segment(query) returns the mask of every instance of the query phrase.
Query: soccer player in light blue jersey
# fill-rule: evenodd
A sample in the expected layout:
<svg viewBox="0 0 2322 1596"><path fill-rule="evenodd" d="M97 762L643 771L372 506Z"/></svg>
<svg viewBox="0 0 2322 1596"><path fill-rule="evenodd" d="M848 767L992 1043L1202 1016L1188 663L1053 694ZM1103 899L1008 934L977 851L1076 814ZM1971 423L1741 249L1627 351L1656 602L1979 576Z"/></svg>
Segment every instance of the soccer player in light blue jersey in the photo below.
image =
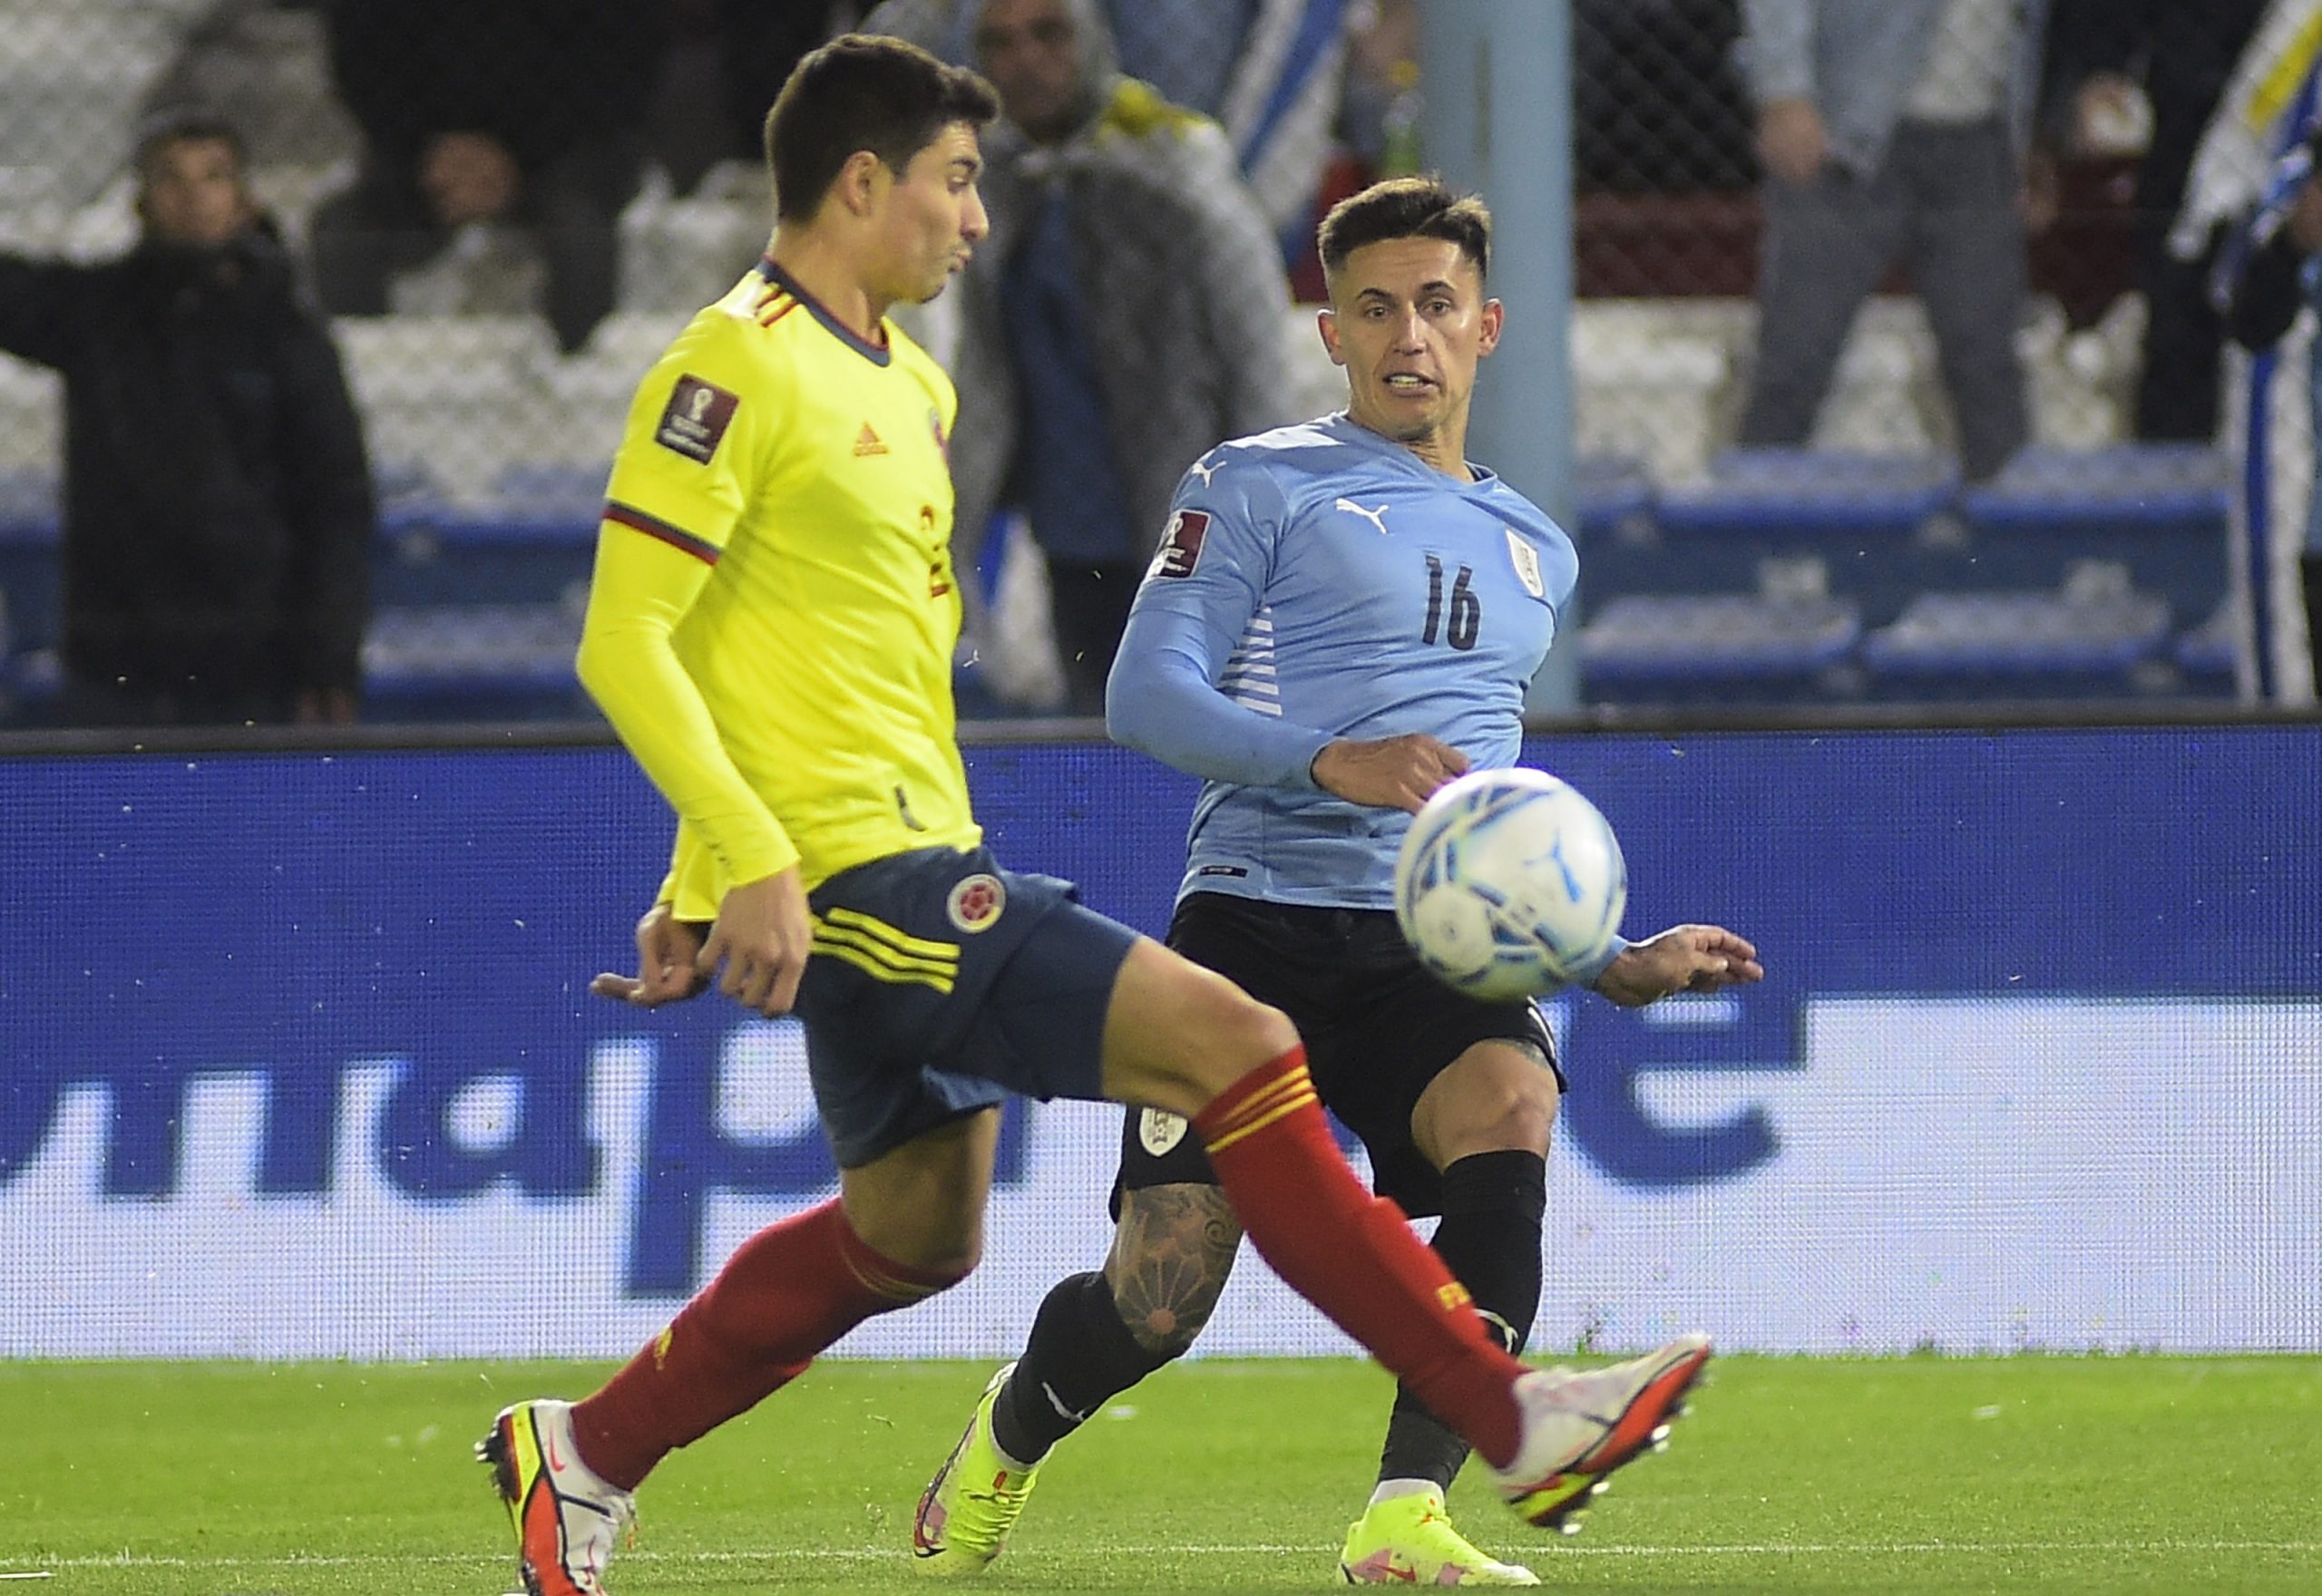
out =
<svg viewBox="0 0 2322 1596"><path fill-rule="evenodd" d="M1344 413L1220 445L1188 471L1135 605L1108 686L1108 727L1117 739L1204 779L1169 944L1293 1017L1323 1102L1367 1143L1379 1191L1411 1214L1442 1216L1432 1244L1511 1351L1527 1338L1539 1298L1546 1153L1562 1084L1548 1033L1531 1002L1483 1003L1426 974L1400 936L1391 910L1392 866L1412 813L1454 775L1517 760L1524 693L1550 646L1577 577L1574 544L1546 514L1463 453L1476 368L1498 339L1503 307L1488 296L1488 212L1429 178L1380 183L1333 209L1320 236L1332 295L1320 330L1350 387ZM1114 1195L1117 1235L1104 1270L1067 1278L1043 1300L1024 1356L994 1377L958 1446L926 1490L914 1527L918 1565L931 1572L974 1572L999 1554L1050 1446L1113 1397L1185 1349L1215 1306L1242 1230L1182 1118L1131 1110ZM1372 1501L1350 1530L1339 1567L1350 1583L1536 1584L1528 1570L1488 1558L1449 1524L1443 1497L1468 1449L1406 1388L1398 1391ZM1754 948L1728 929L1691 924L1610 948L1587 983L1624 1007L1761 978ZM1698 1372L1707 1343L1693 1336L1604 1373L1615 1405Z"/></svg>

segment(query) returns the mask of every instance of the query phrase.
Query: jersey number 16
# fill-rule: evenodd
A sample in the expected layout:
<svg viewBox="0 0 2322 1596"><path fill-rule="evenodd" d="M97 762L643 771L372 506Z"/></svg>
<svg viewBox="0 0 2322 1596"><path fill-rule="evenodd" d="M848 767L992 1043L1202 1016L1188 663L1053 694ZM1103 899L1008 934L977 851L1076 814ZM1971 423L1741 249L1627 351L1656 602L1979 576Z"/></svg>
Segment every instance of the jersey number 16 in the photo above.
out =
<svg viewBox="0 0 2322 1596"><path fill-rule="evenodd" d="M1432 645L1438 641L1439 628L1444 641L1455 650L1465 651L1473 649L1478 638L1482 614L1480 598L1471 589L1472 569L1462 564L1459 569L1449 596L1449 615L1445 616L1444 566L1436 555L1425 555L1429 576L1429 602L1422 631L1422 642Z"/></svg>

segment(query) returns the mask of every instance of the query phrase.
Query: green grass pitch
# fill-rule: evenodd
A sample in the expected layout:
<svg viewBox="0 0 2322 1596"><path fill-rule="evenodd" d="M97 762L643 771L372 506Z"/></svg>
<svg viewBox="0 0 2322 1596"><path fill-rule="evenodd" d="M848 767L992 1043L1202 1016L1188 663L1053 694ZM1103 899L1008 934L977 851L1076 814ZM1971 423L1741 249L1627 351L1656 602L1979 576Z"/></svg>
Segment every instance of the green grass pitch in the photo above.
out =
<svg viewBox="0 0 2322 1596"><path fill-rule="evenodd" d="M1454 1513L1480 1544L1534 1566L1546 1585L1597 1591L2317 1592L2322 1581L2322 1358L2029 1358L2000 1359L1722 1358L1667 1452L1624 1473L1575 1540L1547 1542L1506 1514L1471 1469L1453 1494ZM511 1591L507 1530L469 1449L497 1407L520 1396L585 1391L604 1367L0 1363L0 1596L430 1596ZM1215 1361L1167 1369L1059 1450L1007 1557L976 1585L1012 1596L1065 1591L1293 1591L1332 1586L1339 1538L1367 1491L1389 1388L1384 1375L1356 1362ZM950 1446L989 1366L834 1362L663 1466L642 1494L639 1541L612 1569L616 1596L922 1589L907 1562L916 1492Z"/></svg>

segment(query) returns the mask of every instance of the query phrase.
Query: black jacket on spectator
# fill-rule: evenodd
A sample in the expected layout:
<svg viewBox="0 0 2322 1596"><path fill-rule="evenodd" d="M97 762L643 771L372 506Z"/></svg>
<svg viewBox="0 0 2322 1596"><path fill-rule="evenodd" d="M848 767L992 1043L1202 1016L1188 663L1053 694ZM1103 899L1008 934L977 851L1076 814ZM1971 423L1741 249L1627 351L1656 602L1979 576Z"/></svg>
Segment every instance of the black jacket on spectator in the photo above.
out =
<svg viewBox="0 0 2322 1596"><path fill-rule="evenodd" d="M285 708L300 690L356 689L367 608L367 564L375 507L360 427L327 327L299 297L285 249L262 223L213 249L144 244L114 261L86 267L0 255L0 348L60 371L66 385L63 650L69 678L156 697L182 694L208 702L243 697Z"/></svg>
<svg viewBox="0 0 2322 1596"><path fill-rule="evenodd" d="M409 168L434 135L451 131L485 132L502 143L529 175L573 148L639 122L664 40L658 6L637 0L337 0L328 13L332 65L340 93L379 158Z"/></svg>

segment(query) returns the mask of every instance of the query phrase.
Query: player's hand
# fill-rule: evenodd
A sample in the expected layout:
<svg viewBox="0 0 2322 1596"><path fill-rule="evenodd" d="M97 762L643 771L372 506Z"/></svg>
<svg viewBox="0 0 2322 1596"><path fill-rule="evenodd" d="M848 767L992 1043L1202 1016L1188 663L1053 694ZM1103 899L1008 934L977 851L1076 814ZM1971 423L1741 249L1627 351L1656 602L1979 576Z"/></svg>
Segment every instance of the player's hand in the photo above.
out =
<svg viewBox="0 0 2322 1596"><path fill-rule="evenodd" d="M707 988L709 979L697 969L695 962L704 942L704 929L698 924L678 920L669 903L658 903L638 922L635 936L639 957L638 975L632 978L610 971L599 974L590 983L590 993L646 1008L690 998Z"/></svg>
<svg viewBox="0 0 2322 1596"><path fill-rule="evenodd" d="M1801 98L1771 100L1761 111L1756 142L1758 157L1768 174L1794 186L1802 186L1815 179L1829 155L1827 131L1819 111L1811 101Z"/></svg>
<svg viewBox="0 0 2322 1596"><path fill-rule="evenodd" d="M812 920L797 865L781 872L727 890L709 936L694 960L695 970L706 980L724 966L718 990L768 1019L787 1013L794 1004L811 949Z"/></svg>
<svg viewBox="0 0 2322 1596"><path fill-rule="evenodd" d="M1353 803L1417 813L1434 792L1469 768L1466 754L1426 734L1409 734L1380 740L1339 739L1325 746L1313 760L1310 770L1318 786Z"/></svg>
<svg viewBox="0 0 2322 1596"><path fill-rule="evenodd" d="M1624 1007L1640 1007L1678 992L1704 993L1762 979L1765 973L1753 944L1722 927L1683 924L1627 948L1609 964L1593 986L1598 993Z"/></svg>

